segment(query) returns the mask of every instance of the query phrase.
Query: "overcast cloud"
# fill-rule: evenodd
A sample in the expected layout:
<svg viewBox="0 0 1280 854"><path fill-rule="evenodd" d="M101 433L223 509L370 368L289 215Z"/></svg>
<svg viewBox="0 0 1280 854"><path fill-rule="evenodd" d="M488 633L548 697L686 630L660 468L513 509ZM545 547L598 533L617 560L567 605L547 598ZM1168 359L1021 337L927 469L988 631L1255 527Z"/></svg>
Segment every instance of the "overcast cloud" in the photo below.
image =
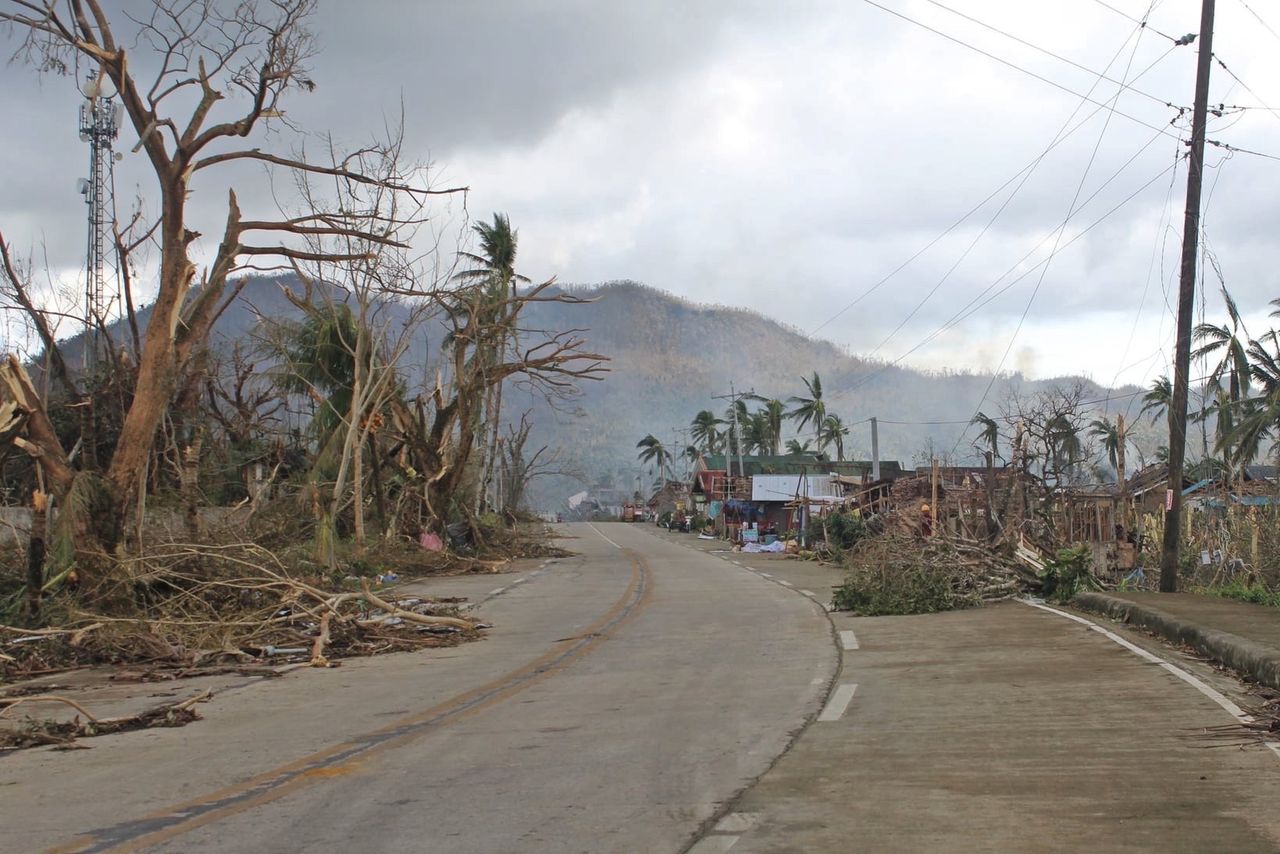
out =
<svg viewBox="0 0 1280 854"><path fill-rule="evenodd" d="M630 278L698 300L749 307L862 353L927 368L1022 370L1036 376L1085 372L1101 382L1144 382L1167 369L1186 169L1171 170L1190 117L1165 128L1191 99L1196 54L1090 0L1020 2L952 0L946 4L1096 71L1139 81L1116 101L1117 115L863 2L379 2L326 3L313 23L323 50L313 63L318 90L288 105L293 121L350 143L364 142L404 105L410 148L436 164L440 182L471 186L467 207L473 217L505 210L519 229L524 273L581 283ZM44 244L55 269L75 269L83 254L83 204L73 188L88 154L74 132L77 98L70 82L11 65L0 70L7 119L0 131L7 166L0 174L0 227L19 249ZM1275 224L1280 218L1280 159L1209 148L1205 232L1229 286L1256 326L1264 325L1266 300L1280 296ZM1211 101L1246 106L1280 105L1280 41L1238 0L1222 0L1214 51L1245 85L1215 66ZM1109 105L1118 87L921 0L881 0L886 6L1070 89ZM1213 118L1209 137L1280 158L1280 112L1254 109ZM886 284L832 318L1041 154L1064 126L1075 130L1040 161L999 216L1017 181ZM1198 29L1199 1L1157 1L1150 26L1175 37ZM140 156L127 154L117 179L122 200L147 179ZM217 229L221 188L196 187L207 234ZM247 207L269 205L261 179L238 187ZM1041 266L1079 190L1076 207L1046 273ZM1119 11L1141 18L1148 2L1110 0ZM1280 29L1280 10L1251 1L1271 26ZM1207 311L1217 317L1216 274L1209 272ZM440 218L457 223L456 205ZM940 332L958 313L968 319Z"/></svg>

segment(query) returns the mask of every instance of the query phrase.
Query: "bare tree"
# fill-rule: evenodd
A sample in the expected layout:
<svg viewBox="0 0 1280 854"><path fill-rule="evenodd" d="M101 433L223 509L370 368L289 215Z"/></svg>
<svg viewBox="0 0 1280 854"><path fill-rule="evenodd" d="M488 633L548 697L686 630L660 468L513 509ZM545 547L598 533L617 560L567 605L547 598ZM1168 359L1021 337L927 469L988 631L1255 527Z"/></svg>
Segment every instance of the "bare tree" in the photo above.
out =
<svg viewBox="0 0 1280 854"><path fill-rule="evenodd" d="M75 490L81 497L76 505L97 510L91 525L85 515L75 541L84 558L114 550L120 542L125 518L161 420L216 318L238 294L244 282L231 277L262 258L295 263L357 261L367 255L369 245L399 245L397 239L338 209L306 211L295 217L258 220L244 218L234 190L229 190L220 240L206 269L198 271L191 247L199 235L187 218L194 176L248 162L297 174L320 176L421 196L462 191L400 185L395 175L363 173L360 162L312 163L300 155L274 153L246 142L268 123L292 131L282 109L290 93L315 89L306 67L315 47L308 24L315 0L240 1L223 4L208 0L156 0L149 17L129 23L130 33L117 33L115 17L100 0L9 0L0 6L0 23L9 23L24 34L20 53L40 69L67 73L85 66L112 83L154 175L159 213L155 223L140 229L151 234L159 255L156 294L149 322L142 333L135 389L108 467L102 475L76 469L53 429L43 399L32 389L16 359L9 359L14 401L25 415L24 449L40 460L53 493L63 500ZM317 251L306 242L318 238L349 238L360 245L353 252ZM155 72L149 81L139 78L130 43L153 55Z"/></svg>
<svg viewBox="0 0 1280 854"><path fill-rule="evenodd" d="M336 474L321 493L319 482L315 486L318 514L317 556L334 567L335 522L340 508L351 499L356 547L366 545L365 451L374 450L370 457L380 526L387 525L374 435L390 398L403 394L401 363L422 323L437 308L436 297L443 276L408 249L426 217L424 197L402 190L412 181L426 182L425 167L402 165L401 135L397 130L389 143L357 152L338 167L359 164L358 173L382 176L374 185L338 174L329 183L333 189L324 191L305 175L298 185L307 208L337 207L355 227L348 232L309 234L311 260L292 260L292 267L305 287L301 296L285 291L294 305L315 319L341 315L349 320L333 326L331 342L345 367L342 407L331 412L335 419L327 443L336 459ZM296 365L292 369L293 377L306 378Z"/></svg>
<svg viewBox="0 0 1280 854"><path fill-rule="evenodd" d="M509 378L554 401L573 394L579 381L603 379L607 357L588 351L581 330L548 331L520 328L519 321L523 308L538 302L580 303L584 300L562 292L547 292L554 282L548 281L519 293L508 294L497 312L493 311L492 294L481 288L465 287L439 295L451 329L445 344L448 382L441 371L427 400L419 398L415 407L395 399L391 401L395 427L412 459L413 469L425 479L424 499L430 524L441 528L453 514L467 515L466 502L459 500L478 433L472 425L489 389ZM486 363L484 354L493 352L495 343L511 329L519 330L520 347L509 346L500 361Z"/></svg>
<svg viewBox="0 0 1280 854"><path fill-rule="evenodd" d="M498 441L496 507L497 511L513 517L523 509L528 489L534 480L541 477L568 476L581 478L581 473L566 470L560 449L551 450L548 445L543 445L530 454L527 447L532 427L527 409L522 415L518 424L507 426L506 435Z"/></svg>

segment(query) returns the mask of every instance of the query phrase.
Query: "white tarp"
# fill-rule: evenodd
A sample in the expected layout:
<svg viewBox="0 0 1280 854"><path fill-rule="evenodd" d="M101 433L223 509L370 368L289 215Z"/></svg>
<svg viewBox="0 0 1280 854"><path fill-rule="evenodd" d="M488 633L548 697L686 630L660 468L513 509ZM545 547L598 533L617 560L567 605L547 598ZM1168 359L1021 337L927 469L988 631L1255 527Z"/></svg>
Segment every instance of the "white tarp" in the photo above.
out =
<svg viewBox="0 0 1280 854"><path fill-rule="evenodd" d="M806 476L794 475L752 475L752 501L781 502L793 500L797 495L814 499L837 497L841 495L839 487L828 474L814 474Z"/></svg>

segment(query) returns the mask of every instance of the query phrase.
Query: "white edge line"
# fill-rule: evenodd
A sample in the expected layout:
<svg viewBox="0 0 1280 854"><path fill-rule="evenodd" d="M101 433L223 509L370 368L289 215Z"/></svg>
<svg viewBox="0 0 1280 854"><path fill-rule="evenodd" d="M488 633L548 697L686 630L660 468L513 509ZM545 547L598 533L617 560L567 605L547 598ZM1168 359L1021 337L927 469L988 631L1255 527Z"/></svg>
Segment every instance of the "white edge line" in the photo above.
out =
<svg viewBox="0 0 1280 854"><path fill-rule="evenodd" d="M609 543L619 550L623 548L603 533L592 523L588 522L588 526L607 542Z"/></svg>
<svg viewBox="0 0 1280 854"><path fill-rule="evenodd" d="M844 650L859 650L860 646L853 630L843 630L839 632L841 640L842 646Z"/></svg>
<svg viewBox="0 0 1280 854"><path fill-rule="evenodd" d="M795 587L792 583L786 580L779 580L778 583L784 586L789 587Z"/></svg>
<svg viewBox="0 0 1280 854"><path fill-rule="evenodd" d="M516 579L512 582L513 585L518 584L525 583L528 579L523 577Z"/></svg>
<svg viewBox="0 0 1280 854"><path fill-rule="evenodd" d="M763 577L768 578L773 578L773 576L769 573L767 573L762 571L758 573Z"/></svg>
<svg viewBox="0 0 1280 854"><path fill-rule="evenodd" d="M729 836L723 835L715 835L713 836L705 836L689 849L689 854L721 854L730 850L736 843L740 837L736 835Z"/></svg>
<svg viewBox="0 0 1280 854"><path fill-rule="evenodd" d="M1189 672L1138 646L1107 629L1089 620L1049 606L1023 599L1019 599L1023 604L1049 612L1084 625L1099 633L1143 659L1155 664L1193 687L1206 697L1212 700L1241 723L1252 723L1255 719L1224 695ZM1265 742L1275 755L1280 759L1280 745L1273 742Z"/></svg>
<svg viewBox="0 0 1280 854"><path fill-rule="evenodd" d="M811 598L816 598L817 594L812 591L804 589L801 589L799 592L804 595Z"/></svg>
<svg viewBox="0 0 1280 854"><path fill-rule="evenodd" d="M506 587L501 587L494 590L490 591L489 596L495 596L502 593L506 590Z"/></svg>
<svg viewBox="0 0 1280 854"><path fill-rule="evenodd" d="M857 689L857 683L846 683L838 686L817 718L818 722L829 722L836 721L842 718Z"/></svg>

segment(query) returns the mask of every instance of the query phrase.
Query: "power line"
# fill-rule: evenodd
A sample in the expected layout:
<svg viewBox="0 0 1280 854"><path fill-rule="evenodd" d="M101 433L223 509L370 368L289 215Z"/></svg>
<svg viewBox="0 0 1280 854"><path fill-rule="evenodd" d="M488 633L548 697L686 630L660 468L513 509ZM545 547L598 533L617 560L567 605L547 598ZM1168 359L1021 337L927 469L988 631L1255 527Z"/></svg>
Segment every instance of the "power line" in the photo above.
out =
<svg viewBox="0 0 1280 854"><path fill-rule="evenodd" d="M1084 105L1085 101L1083 99L1059 129L1055 138L1055 143L1051 143L1049 147L1032 165L1010 195L1001 205L978 234L960 256L926 295L916 304L902 321L871 351L871 356L879 352L881 348L899 332L936 293L951 275L969 255L1012 201L1017 194L1030 178L1039 164L1070 124L1072 120ZM1139 38L1134 44L1134 50L1130 58L1130 62L1126 69L1126 77L1140 40L1140 30L1136 30L1120 46L1107 64L1106 69L1109 70L1111 66L1121 54L1135 33ZM1084 98L1088 98L1097 87L1103 76L1099 75L1099 79L1095 81ZM1109 123L1111 114L1109 111L1102 132L1104 136ZM1096 142L1090 161L1091 166L1099 148ZM1083 182L1077 189L1073 204L1078 198ZM1112 106L1119 97L1121 90L1117 90ZM1065 228L1066 220L1061 227ZM1088 173L1086 168L1086 178Z"/></svg>
<svg viewBox="0 0 1280 854"><path fill-rule="evenodd" d="M1147 275L1138 307L1120 362L1123 363L1128 357L1142 314L1155 270L1157 254L1161 247L1161 237L1165 229L1165 221L1172 218L1172 197L1177 175L1177 164L1181 157L1180 144L1174 150L1174 168L1170 178L1165 200L1158 223ZM1121 366L1113 377L1109 387L1113 387L1121 374L1126 368Z"/></svg>
<svg viewBox="0 0 1280 854"><path fill-rule="evenodd" d="M1034 171L1047 155L1092 120L1106 105L1099 105L1087 116L1064 134L1060 128L1058 135L1036 156L968 211L890 272L870 286L848 303L810 331L808 335L813 336L832 323L895 277L899 273L937 244L985 206L1011 184L1030 171ZM1133 80L1139 80L1172 53L1172 47L1147 66ZM886 338L871 353L877 352L890 339ZM1111 61L1111 63L1128 42L1127 38Z"/></svg>
<svg viewBox="0 0 1280 854"><path fill-rule="evenodd" d="M1126 82L1109 77L1075 61L1040 46L935 0L925 0L930 4L1046 55L1092 75L1103 81L1119 86L1121 91L1129 91L1153 101L1162 106L1181 109L1167 100L1138 89Z"/></svg>
<svg viewBox="0 0 1280 854"><path fill-rule="evenodd" d="M928 25L895 10L882 5L874 0L863 0L863 2L966 48L1078 98L1093 104L1106 107L1105 103L1093 99L1046 77ZM1158 131L1172 137L1175 135L1144 120L1114 109L1114 113L1150 129Z"/></svg>
<svg viewBox="0 0 1280 854"><path fill-rule="evenodd" d="M1280 42L1280 36L1258 13L1253 10L1245 0L1240 0L1241 5L1275 38Z"/></svg>
<svg viewBox="0 0 1280 854"><path fill-rule="evenodd" d="M1094 164L1098 151L1110 125L1110 121L1114 113L1114 104L1118 101L1123 90L1118 90L1115 95L1112 104L1113 109L1109 111L1070 203L1066 220L1057 233L1052 250L1047 261L1051 261L1056 255L1066 224L1074 214L1078 200ZM994 385L996 379L1014 345L1046 277L1050 264L1046 263L1041 269L1039 277L992 378L975 408L975 415L981 408ZM1140 36L1135 42L1123 77L1127 78L1141 40ZM952 451L953 455L959 445L958 441L956 446Z"/></svg>
<svg viewBox="0 0 1280 854"><path fill-rule="evenodd" d="M906 358L942 334L958 325L1033 273L1048 260L1042 260L993 293L993 289L1048 240L1047 235L1041 242L945 322L922 340L894 359L884 364L849 387L835 390L828 396L828 400L851 393L900 363ZM1064 251L1110 217L1170 171L1173 166L1167 166L1079 232L1059 248L1059 252Z"/></svg>
<svg viewBox="0 0 1280 854"><path fill-rule="evenodd" d="M1176 38L1153 27L1145 20L1140 20L1109 4L1103 0L1094 0L1095 3L1132 22L1179 46L1184 43L1182 39Z"/></svg>

